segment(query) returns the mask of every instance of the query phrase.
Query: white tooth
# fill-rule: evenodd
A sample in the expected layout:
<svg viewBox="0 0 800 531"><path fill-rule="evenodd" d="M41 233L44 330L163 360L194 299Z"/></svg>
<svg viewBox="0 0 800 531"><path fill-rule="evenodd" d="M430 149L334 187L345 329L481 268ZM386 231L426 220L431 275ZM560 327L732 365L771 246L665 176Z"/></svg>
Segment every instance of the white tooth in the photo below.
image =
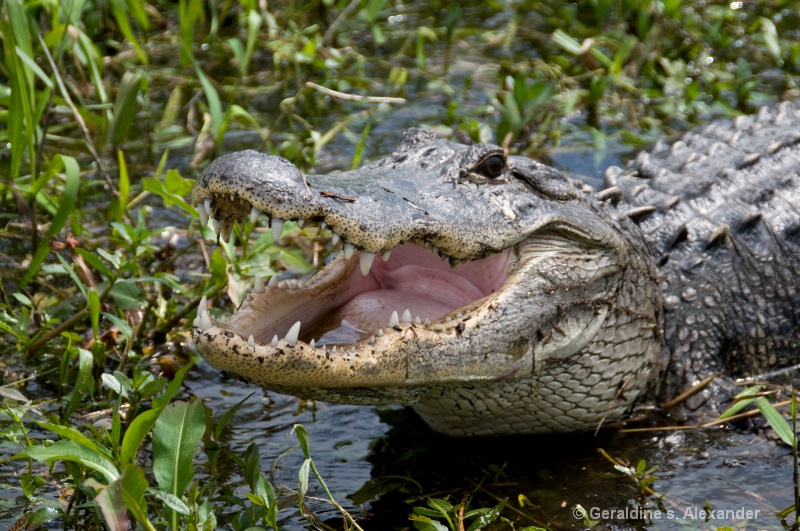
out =
<svg viewBox="0 0 800 531"><path fill-rule="evenodd" d="M301 323L302 322L298 321L290 328L286 335L284 339L288 342L290 346L294 346L298 339Z"/></svg>
<svg viewBox="0 0 800 531"><path fill-rule="evenodd" d="M323 345L322 348L323 352L326 352L327 355L327 345Z"/></svg>
<svg viewBox="0 0 800 531"><path fill-rule="evenodd" d="M212 215L211 204L211 198L206 197L208 198L204 198L203 203L206 213L210 216Z"/></svg>
<svg viewBox="0 0 800 531"><path fill-rule="evenodd" d="M384 332L383 329L378 329L378 332L377 330L376 334L378 337L382 337L384 336Z"/></svg>
<svg viewBox="0 0 800 531"><path fill-rule="evenodd" d="M374 335L370 337L369 342L370 345L375 345L376 341L376 340Z"/></svg>
<svg viewBox="0 0 800 531"><path fill-rule="evenodd" d="M311 340L309 343L310 348L314 349L315 347L315 341L316 340L312 339Z"/></svg>
<svg viewBox="0 0 800 531"><path fill-rule="evenodd" d="M204 294L199 302L198 309L198 314L202 311L207 311L207 298Z"/></svg>
<svg viewBox="0 0 800 531"><path fill-rule="evenodd" d="M255 293L263 293L265 290L264 280L260 277L257 277L254 284L253 291Z"/></svg>
<svg viewBox="0 0 800 531"><path fill-rule="evenodd" d="M248 339L248 345L251 349L255 349L255 343L253 335L250 335Z"/></svg>
<svg viewBox="0 0 800 531"><path fill-rule="evenodd" d="M285 221L274 216L271 221L271 226L273 241L278 241L280 238L285 222Z"/></svg>
<svg viewBox="0 0 800 531"><path fill-rule="evenodd" d="M320 225L320 231L323 230L325 230L327 227L328 226L326 222L322 222Z"/></svg>
<svg viewBox="0 0 800 531"><path fill-rule="evenodd" d="M390 318L388 325L389 329L399 325L399 319L397 311L393 311Z"/></svg>
<svg viewBox="0 0 800 531"><path fill-rule="evenodd" d="M235 200L236 199L234 194L230 194L230 198L231 202L234 202Z"/></svg>
<svg viewBox="0 0 800 531"><path fill-rule="evenodd" d="M273 275L270 279L267 285L268 288L276 288L278 285L278 277L277 275Z"/></svg>
<svg viewBox="0 0 800 531"><path fill-rule="evenodd" d="M456 318L463 318L463 313L459 312L456 314Z"/></svg>
<svg viewBox="0 0 800 531"><path fill-rule="evenodd" d="M389 249L387 250L382 252L381 255L382 261L385 262L389 260L391 253L391 249Z"/></svg>
<svg viewBox="0 0 800 531"><path fill-rule="evenodd" d="M274 336L270 344L273 348L277 347L278 345L279 340L277 335L274 335Z"/></svg>
<svg viewBox="0 0 800 531"><path fill-rule="evenodd" d="M331 352L336 355L337 347L335 344L332 348Z"/></svg>
<svg viewBox="0 0 800 531"><path fill-rule="evenodd" d="M360 268L362 275L366 276L369 272L375 257L375 253L362 251L360 253Z"/></svg>
<svg viewBox="0 0 800 531"><path fill-rule="evenodd" d="M306 220L304 219L298 219L296 223L298 227L302 229L304 226L306 222Z"/></svg>
<svg viewBox="0 0 800 531"><path fill-rule="evenodd" d="M439 253L439 248L435 246L433 246L432 249L432 251L434 255L438 255Z"/></svg>
<svg viewBox="0 0 800 531"><path fill-rule="evenodd" d="M356 354L356 350L355 347L352 347L350 350L350 354Z"/></svg>
<svg viewBox="0 0 800 531"><path fill-rule="evenodd" d="M415 317L413 321L414 324L422 324L422 322L420 316L415 316Z"/></svg>
<svg viewBox="0 0 800 531"><path fill-rule="evenodd" d="M431 322L430 318L426 318L426 320L424 322L425 325L427 326L431 324Z"/></svg>
<svg viewBox="0 0 800 531"><path fill-rule="evenodd" d="M340 235L332 231L331 234L331 241L334 246L338 243L340 239Z"/></svg>
<svg viewBox="0 0 800 531"><path fill-rule="evenodd" d="M350 260L352 257L355 251L355 247L354 245L349 243L345 243L343 248L344 254L346 260Z"/></svg>
<svg viewBox="0 0 800 531"><path fill-rule="evenodd" d="M220 238L225 242L230 242L231 233L232 233L233 223L225 223L221 228Z"/></svg>
<svg viewBox="0 0 800 531"><path fill-rule="evenodd" d="M197 207L201 227L205 227L208 223L209 219L208 214L203 204L198 204Z"/></svg>
<svg viewBox="0 0 800 531"><path fill-rule="evenodd" d="M405 309L401 317L401 322L406 323L411 323L412 319L411 314L409 309Z"/></svg>
<svg viewBox="0 0 800 531"><path fill-rule="evenodd" d="M254 207L253 206L251 210L250 217L251 223L256 223L256 222L261 215L262 213L258 208Z"/></svg>
<svg viewBox="0 0 800 531"><path fill-rule="evenodd" d="M199 328L204 331L208 329L212 326L208 312L204 308L200 313L199 317L200 321L200 325Z"/></svg>
<svg viewBox="0 0 800 531"><path fill-rule="evenodd" d="M213 231L214 230L215 234L219 235L220 233L220 224L218 220L214 217L210 217Z"/></svg>
<svg viewBox="0 0 800 531"><path fill-rule="evenodd" d="M446 322L451 322L452 320L453 319L449 316L446 316L445 321Z"/></svg>

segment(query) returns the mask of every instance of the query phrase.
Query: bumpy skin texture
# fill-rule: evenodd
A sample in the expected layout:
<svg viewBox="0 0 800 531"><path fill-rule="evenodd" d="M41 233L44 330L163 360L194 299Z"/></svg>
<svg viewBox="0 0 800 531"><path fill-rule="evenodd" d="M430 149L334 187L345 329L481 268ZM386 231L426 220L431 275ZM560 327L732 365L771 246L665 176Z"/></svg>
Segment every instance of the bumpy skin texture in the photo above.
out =
<svg viewBox="0 0 800 531"><path fill-rule="evenodd" d="M764 108L756 115L717 122L690 133L670 146L660 143L649 153L641 153L625 173L615 167L606 172L606 186L621 189L623 200L632 208L658 266L665 309L664 341L668 352L662 361L657 393L667 397L710 374L748 377L766 373L798 363L800 300L797 290L800 283L800 199L800 114L797 104L785 103L775 108ZM693 409L709 399L728 399L718 388L727 381L721 378L687 403Z"/></svg>
<svg viewBox="0 0 800 531"><path fill-rule="evenodd" d="M230 322L216 323L202 304L192 332L199 351L211 364L278 391L338 402L410 404L436 431L458 436L586 430L625 414L638 399L670 397L710 374L721 375L720 382L691 399L690 408L730 397L724 389L734 376L751 375L796 363L798 335L798 242L800 223L796 193L800 169L800 113L796 105L786 104L755 116L713 124L668 147L661 145L637 158L627 169L609 168L606 189L595 194L539 163L520 157L506 157L496 145L465 146L444 142L423 131L410 131L396 153L358 170L329 176L303 176L285 160L247 151L218 159L198 181L192 196L225 231L253 208L274 218L323 221L360 253L381 253L409 241L431 246L454 263L501 255L509 276L500 289L430 322L401 322L334 354L286 332L292 321L318 319L298 306L323 306L339 296L358 259L338 259L303 287L273 286L252 295ZM488 158L502 156L503 173L487 172ZM287 340L268 342L273 333Z"/></svg>

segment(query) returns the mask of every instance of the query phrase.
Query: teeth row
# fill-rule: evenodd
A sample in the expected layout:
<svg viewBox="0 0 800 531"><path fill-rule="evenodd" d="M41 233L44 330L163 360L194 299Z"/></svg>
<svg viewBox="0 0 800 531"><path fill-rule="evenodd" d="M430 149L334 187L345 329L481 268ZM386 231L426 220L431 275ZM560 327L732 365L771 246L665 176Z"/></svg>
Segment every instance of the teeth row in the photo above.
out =
<svg viewBox="0 0 800 531"><path fill-rule="evenodd" d="M215 233L225 242L229 242L233 227L233 222L229 221L223 223L213 215L212 198L205 198L197 207L201 226L206 226L210 224ZM359 265L363 276L368 275L377 253L359 250ZM286 221L276 217L267 217L274 241L279 241ZM461 261L449 257L428 241L418 241L418 243L432 249L432 252L443 260L448 259L453 266ZM355 245L345 242L343 246L344 257L348 260L352 258L356 250ZM252 207L249 216L250 222L255 223L264 213L256 207ZM331 231L331 241L334 246L341 240L341 236L335 232ZM391 249L381 252L381 259L385 262L390 259ZM296 224L302 228L307 220L299 219ZM323 222L320 227L321 230L326 228L327 224Z"/></svg>
<svg viewBox="0 0 800 531"><path fill-rule="evenodd" d="M200 300L194 325L204 331L212 327L212 324L208 313L207 300L204 295ZM411 314L409 309L405 309L399 317L397 311L393 311L388 323L388 328L397 328L401 323L408 324L423 324L422 319L418 316L411 318ZM289 330L283 339L290 346L294 346L298 340L301 326L301 322L297 321ZM376 342L375 337L383 337L385 334L383 329L378 329L375 334L370 337L369 344L373 346ZM255 349L256 345L254 336L250 335L247 340L248 347ZM280 340L276 334L270 342L271 347L276 348ZM314 339L310 339L309 345L312 349L316 348ZM432 321L429 318L424 321L425 326L431 325ZM457 319L464 318L463 314L460 312L455 315ZM448 316L443 320L446 322L451 322L452 318ZM332 350L335 354L337 346L334 346ZM328 346L324 345L321 347L324 351ZM355 346L350 350L355 353ZM260 288L263 290L263 280Z"/></svg>

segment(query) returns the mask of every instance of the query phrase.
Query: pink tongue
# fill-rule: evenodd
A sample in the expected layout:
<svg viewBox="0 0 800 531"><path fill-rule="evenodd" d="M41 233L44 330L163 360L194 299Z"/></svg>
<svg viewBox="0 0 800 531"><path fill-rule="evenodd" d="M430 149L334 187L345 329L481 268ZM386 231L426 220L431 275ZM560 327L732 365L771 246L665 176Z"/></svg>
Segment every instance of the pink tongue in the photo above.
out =
<svg viewBox="0 0 800 531"><path fill-rule="evenodd" d="M413 244L406 244L393 251L390 261L384 263L377 258L368 277L362 277L356 268L351 279L351 289L342 298L344 302L333 315L329 315L328 326L336 327L343 319L368 333L387 326L394 310L400 317L407 308L413 319L418 316L423 321L428 318L435 320L458 308L469 304L491 293L500 287L506 278L508 253L504 253L451 268L447 261L443 261L429 250Z"/></svg>
<svg viewBox="0 0 800 531"><path fill-rule="evenodd" d="M344 319L366 330L373 330L380 327L387 327L392 311L397 311L399 316L408 308L412 318L419 316L423 322L426 318L437 319L455 309L468 304L484 296L480 289L469 280L452 272L432 269L415 265L405 265L395 269L382 271L380 275L380 289L359 294L340 308L337 314L337 319Z"/></svg>

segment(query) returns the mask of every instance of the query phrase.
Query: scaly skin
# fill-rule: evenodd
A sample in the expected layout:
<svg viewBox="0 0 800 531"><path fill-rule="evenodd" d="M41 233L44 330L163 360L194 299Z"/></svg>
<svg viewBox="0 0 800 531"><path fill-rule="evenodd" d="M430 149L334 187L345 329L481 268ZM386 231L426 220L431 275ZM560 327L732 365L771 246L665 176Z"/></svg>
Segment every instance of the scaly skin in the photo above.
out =
<svg viewBox="0 0 800 531"><path fill-rule="evenodd" d="M798 336L797 265L798 204L793 200L800 164L798 108L787 104L756 118L712 126L671 148L640 156L628 170L608 169L608 188L596 194L579 182L570 182L556 171L524 157L507 157L498 146L451 144L422 131L410 131L394 154L358 170L332 175L304 176L286 160L246 151L221 157L198 179L192 198L226 240L235 221L268 214L278 235L284 219L299 219L326 224L344 243L344 252L310 280L297 284L257 281L248 299L231 319L221 324L211 319L203 300L192 332L199 351L212 365L274 390L324 400L362 404L409 403L435 431L458 436L586 430L625 414L637 400L671 395L711 372L736 376L795 362ZM700 148L711 151L703 157L689 154ZM391 251L387 262L374 258Z"/></svg>

